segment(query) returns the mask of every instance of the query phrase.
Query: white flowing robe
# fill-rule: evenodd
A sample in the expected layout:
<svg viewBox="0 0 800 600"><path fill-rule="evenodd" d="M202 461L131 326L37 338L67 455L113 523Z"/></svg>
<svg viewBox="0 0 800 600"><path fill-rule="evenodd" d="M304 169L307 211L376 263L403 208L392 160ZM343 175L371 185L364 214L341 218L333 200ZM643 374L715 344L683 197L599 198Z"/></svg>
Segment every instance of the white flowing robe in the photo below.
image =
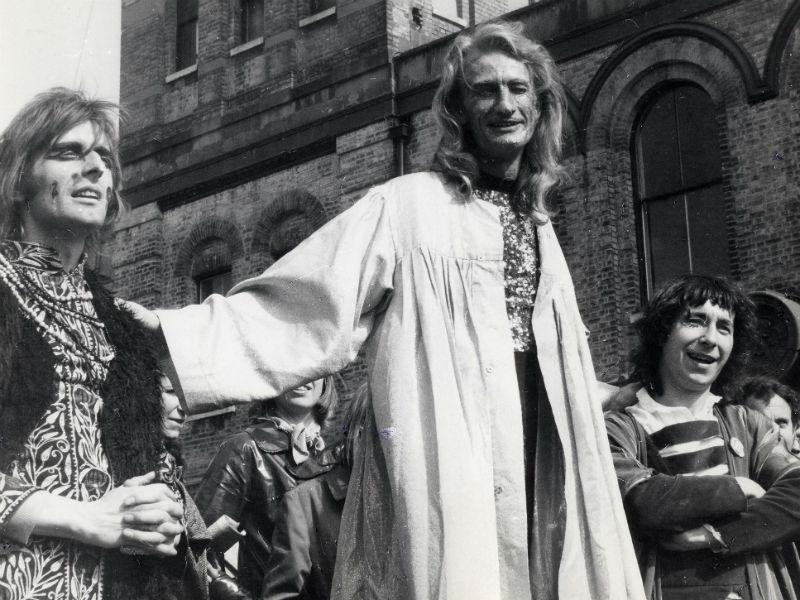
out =
<svg viewBox="0 0 800 600"><path fill-rule="evenodd" d="M347 366L365 344L376 429L367 432L367 449L354 469L343 516L333 591L336 599L471 600L530 598L521 410L511 337L505 306L502 228L497 207L482 200L462 201L438 174L422 173L398 178L374 189L258 277L239 283L226 298L214 295L202 305L158 313L191 412L269 397ZM533 319L539 362L565 456L566 536L558 577L560 599L619 599L644 597L607 443L590 354L569 273L550 222L538 227L541 273ZM558 518L537 511L536 518L555 523ZM538 495L558 492L537 488Z"/></svg>

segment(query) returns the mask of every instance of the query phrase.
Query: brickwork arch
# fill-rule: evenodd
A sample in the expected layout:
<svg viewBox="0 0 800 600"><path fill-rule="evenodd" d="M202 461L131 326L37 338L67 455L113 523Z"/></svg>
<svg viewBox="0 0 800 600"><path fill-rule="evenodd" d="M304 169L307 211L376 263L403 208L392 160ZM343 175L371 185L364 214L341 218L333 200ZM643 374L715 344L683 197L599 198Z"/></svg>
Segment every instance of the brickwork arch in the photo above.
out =
<svg viewBox="0 0 800 600"><path fill-rule="evenodd" d="M787 87L794 87L794 83L800 83L800 60L797 56L799 30L797 26L800 21L800 0L796 0L786 12L776 28L768 51L764 69L764 78L768 86L783 95Z"/></svg>
<svg viewBox="0 0 800 600"><path fill-rule="evenodd" d="M604 340L608 351L596 365L601 376L625 371L628 351L635 340L629 324L632 317L641 310L642 291L644 287L631 162L632 131L637 118L647 102L663 87L684 83L696 85L710 95L717 112L721 148L725 148L729 106L748 106L748 92L739 67L726 51L702 39L691 37L658 37L615 62L616 68L603 74L602 85L597 86L589 113L583 113L583 145L579 153L567 157L574 183L564 190L563 212L567 216L559 233L563 246L569 249L568 256L577 288L598 290L587 300L591 304L581 309L607 326L593 331L594 335ZM726 209L726 221L733 223L735 211ZM723 150L723 165L731 164L727 151ZM726 189L726 205L732 204L731 192ZM736 263L735 250L729 248L732 264ZM597 287L598 273L602 273L602 288Z"/></svg>
<svg viewBox="0 0 800 600"><path fill-rule="evenodd" d="M642 110L661 89L672 85L693 84L708 94L716 110L722 164L723 178L727 177L732 161L728 151L728 106L747 105L747 97L736 67L721 52L708 48L701 50L699 40L660 40L634 56L607 79L607 89L598 97L591 120L588 124L586 144L593 159L589 162L603 164L608 183L607 201L616 207L617 234L619 247L628 246L629 252L620 254L616 267L629 280L639 279L640 295L644 285L640 262L642 248L633 246L638 234L630 235L638 229L633 190L633 170L631 159L633 128ZM734 216L732 191L725 186L726 219L732 229ZM733 276L737 274L737 255L735 246L729 246ZM682 48L693 60L689 60L675 51Z"/></svg>
<svg viewBox="0 0 800 600"><path fill-rule="evenodd" d="M594 146L599 144L610 147L614 151L628 151L631 141L631 131L637 117L644 106L659 89L666 86L685 83L695 84L708 94L717 108L720 118L724 119L725 105L733 100L736 95L735 80L720 81L719 72L715 73L703 66L682 61L669 60L650 65L636 76L629 78L619 94L613 98L613 102L598 104L598 112L597 123L594 127L590 126L591 136L587 136L587 145Z"/></svg>
<svg viewBox="0 0 800 600"><path fill-rule="evenodd" d="M585 119L584 140L586 150L599 147L610 146L615 149L628 148L630 129L641 105L652 90L665 84L690 81L705 90L722 112L725 105L747 102L746 87L739 76L740 72L725 53L696 39L669 38L661 40L642 48L617 66L617 70L607 76L593 103L589 117Z"/></svg>
<svg viewBox="0 0 800 600"><path fill-rule="evenodd" d="M262 211L254 232L251 245L251 254L264 253L274 258L276 229L292 219L291 227L302 232L302 237L305 237L325 223L327 218L324 208L317 198L308 191L296 188L276 193L274 198ZM278 244L281 248L289 242L283 240Z"/></svg>
<svg viewBox="0 0 800 600"><path fill-rule="evenodd" d="M215 217L204 220L195 225L182 244L178 252L173 272L176 277L187 277L191 276L192 265L196 250L199 246L210 239L217 238L222 240L227 244L231 261L244 256L244 247L240 233L236 226L229 221Z"/></svg>
<svg viewBox="0 0 800 600"><path fill-rule="evenodd" d="M580 101L570 89L565 86L565 90L566 109L563 122L564 140L563 152L564 156L571 156L580 152L582 139L579 133L579 129L581 120L580 115Z"/></svg>
<svg viewBox="0 0 800 600"><path fill-rule="evenodd" d="M584 151L607 141L605 125L612 116L611 108L616 105L619 98L636 97L636 87L651 69L658 69L669 77L692 80L692 72L705 71L719 84L725 96L731 98L743 94L750 103L775 96L762 79L751 56L726 34L710 26L698 23L678 22L650 29L622 44L603 64L588 86L581 102L578 133L582 137L581 146ZM689 72L685 77L681 70ZM658 68L671 65L668 69Z"/></svg>

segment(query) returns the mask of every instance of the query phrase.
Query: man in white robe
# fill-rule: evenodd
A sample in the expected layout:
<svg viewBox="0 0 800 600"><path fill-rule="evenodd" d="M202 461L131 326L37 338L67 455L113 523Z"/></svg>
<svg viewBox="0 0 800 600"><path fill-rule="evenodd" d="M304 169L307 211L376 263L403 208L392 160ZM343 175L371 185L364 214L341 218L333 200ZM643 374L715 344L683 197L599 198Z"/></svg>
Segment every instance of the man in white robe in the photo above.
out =
<svg viewBox="0 0 800 600"><path fill-rule="evenodd" d="M265 398L346 367L364 346L375 417L353 471L343 517L332 598L348 599L459 600L532 598L532 589L548 589L538 597L618 600L644 597L610 458L590 353L568 270L544 206L544 196L560 175L561 94L551 57L516 26L488 23L458 37L445 62L445 71L434 109L445 131L437 160L439 171L400 177L374 189L261 275L237 285L226 298L214 295L201 305L157 313L190 413ZM562 453L563 474L550 480L546 472L538 472L532 523L542 528L563 521L561 557L550 562L529 558L521 407L505 293L504 229L497 206L472 194L472 186L483 173L515 183L519 198L528 199L526 216L535 224L539 282L528 322L538 349L538 362ZM464 139L468 152L455 153L454 138ZM153 315L143 312L142 319L157 327Z"/></svg>

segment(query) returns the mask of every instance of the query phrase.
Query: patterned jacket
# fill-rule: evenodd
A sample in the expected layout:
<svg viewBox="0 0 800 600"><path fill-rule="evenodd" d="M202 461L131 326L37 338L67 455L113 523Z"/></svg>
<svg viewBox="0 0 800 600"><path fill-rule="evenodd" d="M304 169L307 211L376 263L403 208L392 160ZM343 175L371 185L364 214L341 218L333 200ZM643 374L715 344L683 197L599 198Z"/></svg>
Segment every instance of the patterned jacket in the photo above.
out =
<svg viewBox="0 0 800 600"><path fill-rule="evenodd" d="M107 457L114 486L128 478L146 473L159 466L165 447L162 431L160 393L155 355L152 344L129 314L116 306L113 298L90 271L85 271L86 280L92 293L95 311L115 352L106 377L97 392L103 403L98 419L100 440ZM42 334L20 308L19 303L7 285L0 284L0 413L0 540L9 517L33 489L10 476L10 470L26 453L25 445L58 393L58 384L54 377L57 360ZM207 598L204 563L207 537L203 523L189 496L184 491L184 523L191 539L182 538L178 557L168 559L125 555L115 550L91 550L83 555L85 560L100 560L104 566L100 597L123 600L131 598L159 600ZM10 594L25 593L21 587L33 585L25 568L40 561L34 549L19 548L27 559L15 558L12 544L5 543L4 569L13 569L18 586L12 586ZM82 595L73 589L76 583L63 580L54 582L53 598L71 598ZM77 442L64 438L64 447L69 450Z"/></svg>

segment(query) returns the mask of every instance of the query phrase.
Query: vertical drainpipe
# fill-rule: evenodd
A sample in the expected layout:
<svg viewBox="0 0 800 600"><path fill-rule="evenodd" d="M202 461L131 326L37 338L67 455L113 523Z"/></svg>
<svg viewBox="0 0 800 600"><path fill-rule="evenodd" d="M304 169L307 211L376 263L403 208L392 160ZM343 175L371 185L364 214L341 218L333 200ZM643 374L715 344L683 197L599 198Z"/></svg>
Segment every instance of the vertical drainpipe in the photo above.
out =
<svg viewBox="0 0 800 600"><path fill-rule="evenodd" d="M406 119L398 115L397 100L397 94L398 84L397 79L396 60L400 53L394 53L390 62L391 107L389 136L393 141L394 163L394 176L402 176L405 172L405 163L404 159L405 149L405 144L409 134L409 125Z"/></svg>

